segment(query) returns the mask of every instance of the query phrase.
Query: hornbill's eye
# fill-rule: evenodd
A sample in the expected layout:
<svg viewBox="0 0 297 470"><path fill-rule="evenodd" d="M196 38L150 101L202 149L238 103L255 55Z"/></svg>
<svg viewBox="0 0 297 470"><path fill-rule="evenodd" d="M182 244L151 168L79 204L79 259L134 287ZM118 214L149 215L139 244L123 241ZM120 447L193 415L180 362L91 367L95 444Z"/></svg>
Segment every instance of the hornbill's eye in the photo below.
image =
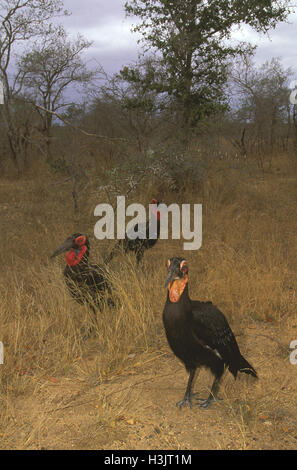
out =
<svg viewBox="0 0 297 470"><path fill-rule="evenodd" d="M180 263L180 269L182 272L186 272L188 271L188 267L187 262L188 261L184 260Z"/></svg>
<svg viewBox="0 0 297 470"><path fill-rule="evenodd" d="M85 244L86 242L86 237L84 236L79 236L75 239L75 243L79 246L81 246Z"/></svg>

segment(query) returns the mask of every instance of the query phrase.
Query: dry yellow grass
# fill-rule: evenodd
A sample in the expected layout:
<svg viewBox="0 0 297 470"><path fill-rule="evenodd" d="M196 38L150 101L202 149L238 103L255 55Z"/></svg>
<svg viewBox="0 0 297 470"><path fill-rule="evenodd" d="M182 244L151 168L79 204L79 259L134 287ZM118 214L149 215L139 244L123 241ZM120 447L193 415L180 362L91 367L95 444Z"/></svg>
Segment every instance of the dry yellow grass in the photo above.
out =
<svg viewBox="0 0 297 470"><path fill-rule="evenodd" d="M0 447L5 449L72 448L164 449L233 448L296 448L296 378L297 366L290 365L288 348L291 341L297 339L296 296L296 164L285 155L274 161L278 169L262 176L252 172L224 168L224 162L213 168L208 181L195 193L189 192L178 196L165 192L160 196L168 203L203 203L203 246L198 252L182 252L182 241L161 241L145 255L143 264L136 269L134 257L118 257L113 260L110 271L110 280L114 286L115 308L106 305L95 321L87 306L80 306L71 299L63 282L64 260L50 261L49 256L59 243L76 230L93 234L96 193L86 194L81 202L80 220L74 219L67 185L56 188L54 178L49 175L15 180L0 180L0 205L2 224L2 248L0 252L0 341L4 343L5 361L0 367ZM190 293L193 298L212 301L225 313L238 339L242 352L259 372L260 380L256 383L243 377L235 383L230 374L226 374L221 390L223 401L207 412L184 410L181 414L174 405L184 391L187 375L169 350L164 335L161 316L166 294L163 288L166 258L176 255L187 256L190 268ZM101 261L112 246L111 242L98 242L91 236L91 261ZM209 374L201 371L195 385L205 391L210 383ZM92 325L95 330L88 341L83 341L83 331ZM141 196L142 202L150 198L146 188Z"/></svg>

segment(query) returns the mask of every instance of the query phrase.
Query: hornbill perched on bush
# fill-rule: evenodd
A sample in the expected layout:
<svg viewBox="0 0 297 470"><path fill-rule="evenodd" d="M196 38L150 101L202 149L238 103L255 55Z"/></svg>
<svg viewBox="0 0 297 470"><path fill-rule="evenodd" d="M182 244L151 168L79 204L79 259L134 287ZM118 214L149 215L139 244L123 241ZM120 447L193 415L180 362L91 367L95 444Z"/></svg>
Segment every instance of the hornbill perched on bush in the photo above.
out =
<svg viewBox="0 0 297 470"><path fill-rule="evenodd" d="M119 249L123 249L126 254L128 251L136 253L137 265L143 257L145 250L153 247L157 242L160 235L160 211L158 210L158 206L161 202L156 199L152 199L151 203L152 207L151 211L152 215L149 219L146 224L144 223L139 226L136 224L135 228L135 232L140 232L143 236L143 238L138 237L132 240L130 233L126 234L125 238L118 241L114 247L105 261L105 263L109 263Z"/></svg>
<svg viewBox="0 0 297 470"><path fill-rule="evenodd" d="M163 321L168 342L175 355L183 362L188 373L189 377L184 399L177 403L180 408L187 404L190 408L192 404L191 399L198 394L191 394L192 384L197 367L203 366L208 367L215 376L209 397L205 399L197 399L198 405L206 409L217 397L217 393L220 380L226 366L236 379L238 371L244 372L257 378L257 373L241 354L234 335L223 313L210 302L193 301L189 298L188 289L188 264L183 258L172 258L167 262L168 272L165 284L168 288L167 299L163 313Z"/></svg>
<svg viewBox="0 0 297 470"><path fill-rule="evenodd" d="M51 255L51 259L64 252L67 252L66 257L67 264L64 270L64 275L66 284L72 296L77 302L82 303L87 302L95 313L95 307L101 307L100 296L104 291L109 291L109 285L105 277L105 273L101 266L89 264L89 254L90 244L87 236L79 233L76 233L66 239L66 241Z"/></svg>

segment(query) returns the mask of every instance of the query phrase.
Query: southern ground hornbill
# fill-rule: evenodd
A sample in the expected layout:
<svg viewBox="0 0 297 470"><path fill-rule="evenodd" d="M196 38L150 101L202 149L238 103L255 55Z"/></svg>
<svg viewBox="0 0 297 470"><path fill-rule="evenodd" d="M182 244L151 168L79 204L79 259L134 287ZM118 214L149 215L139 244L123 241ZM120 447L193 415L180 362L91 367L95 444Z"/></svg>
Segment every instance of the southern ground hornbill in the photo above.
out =
<svg viewBox="0 0 297 470"><path fill-rule="evenodd" d="M151 203L152 207L151 212L151 216L147 222L139 226L138 227L138 223L135 227L135 232L140 232L143 236L143 238L138 237L134 239L130 238L128 233L125 238L118 241L114 247L105 261L105 263L109 263L116 253L117 252L122 249L125 252L123 253L132 252L136 254L137 265L143 257L145 250L153 247L157 242L160 235L160 211L158 210L158 206L161 202L156 199L152 199ZM155 223L153 227L153 222Z"/></svg>
<svg viewBox="0 0 297 470"><path fill-rule="evenodd" d="M67 252L66 257L67 264L64 270L64 275L66 284L73 298L79 303L87 302L95 313L96 311L96 307L101 307L101 297L104 292L110 289L105 277L105 272L103 268L97 265L89 264L89 254L90 244L87 236L76 232L75 234L66 239L64 243L51 255L51 259L64 252Z"/></svg>
<svg viewBox="0 0 297 470"><path fill-rule="evenodd" d="M206 399L196 398L198 406L206 409L217 397L218 386L225 368L229 368L235 379L238 372L244 372L257 378L257 373L241 354L234 335L223 313L210 302L193 301L189 298L188 289L188 264L183 258L172 258L167 262L168 272L165 285L168 289L167 298L163 313L163 321L168 342L173 352L184 364L189 374L188 382L184 398L176 405L180 407L187 405L192 407L192 398L197 396L191 392L193 379L197 368L203 366L208 367L215 376L209 397Z"/></svg>

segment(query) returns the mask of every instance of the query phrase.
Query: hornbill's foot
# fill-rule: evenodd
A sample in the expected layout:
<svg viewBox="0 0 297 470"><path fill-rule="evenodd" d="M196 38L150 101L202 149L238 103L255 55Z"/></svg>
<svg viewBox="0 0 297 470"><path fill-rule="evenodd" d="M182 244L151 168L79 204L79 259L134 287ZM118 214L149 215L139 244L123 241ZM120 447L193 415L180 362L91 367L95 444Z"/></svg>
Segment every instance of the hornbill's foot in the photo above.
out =
<svg viewBox="0 0 297 470"><path fill-rule="evenodd" d="M190 407L188 408L192 408L191 398L189 397L188 397L176 403L176 406L180 408L180 409L186 406L187 405Z"/></svg>
<svg viewBox="0 0 297 470"><path fill-rule="evenodd" d="M216 396L210 395L207 399L197 398L194 399L198 402L200 402L196 405L204 409L208 409L211 404L216 401L221 401L221 399Z"/></svg>
<svg viewBox="0 0 297 470"><path fill-rule="evenodd" d="M185 395L184 399L176 403L176 406L180 408L182 408L186 406L187 405L190 407L188 408L192 408L192 397L196 396L194 395L196 394L193 394L189 395Z"/></svg>

